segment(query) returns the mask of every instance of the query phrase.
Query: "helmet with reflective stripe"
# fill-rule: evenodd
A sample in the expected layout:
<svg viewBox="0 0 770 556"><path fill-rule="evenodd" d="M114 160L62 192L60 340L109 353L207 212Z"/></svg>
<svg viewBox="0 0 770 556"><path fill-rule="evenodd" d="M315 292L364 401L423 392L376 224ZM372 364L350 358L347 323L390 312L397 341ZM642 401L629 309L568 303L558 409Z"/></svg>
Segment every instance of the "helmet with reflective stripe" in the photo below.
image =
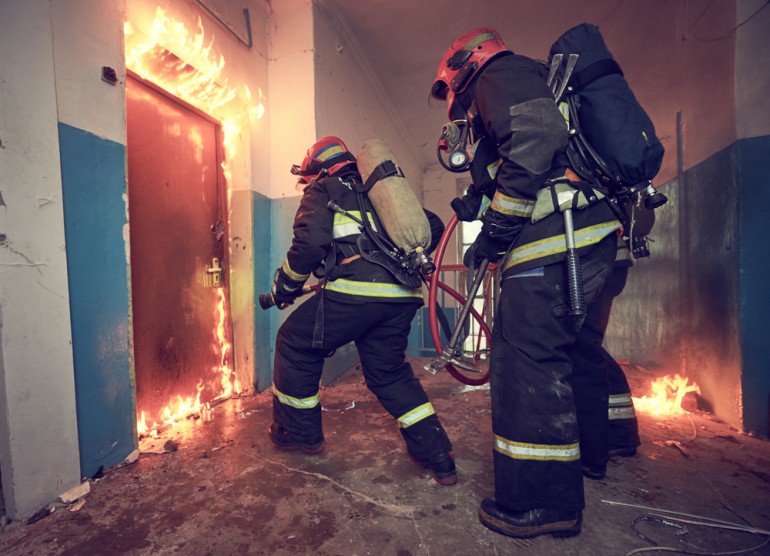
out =
<svg viewBox="0 0 770 556"><path fill-rule="evenodd" d="M354 170L350 165L355 165L356 160L343 141L337 137L331 136L326 136L315 143L308 149L305 157L300 165L292 165L291 174L298 176L296 187L298 191L303 191L321 172L326 171L326 175L333 176L339 174L343 169Z"/></svg>
<svg viewBox="0 0 770 556"><path fill-rule="evenodd" d="M450 119L455 96L463 92L483 67L500 54L510 52L504 44L498 32L491 28L479 28L465 33L455 40L443 56L439 64L437 74L431 90L431 95L435 98L441 100L447 100Z"/></svg>

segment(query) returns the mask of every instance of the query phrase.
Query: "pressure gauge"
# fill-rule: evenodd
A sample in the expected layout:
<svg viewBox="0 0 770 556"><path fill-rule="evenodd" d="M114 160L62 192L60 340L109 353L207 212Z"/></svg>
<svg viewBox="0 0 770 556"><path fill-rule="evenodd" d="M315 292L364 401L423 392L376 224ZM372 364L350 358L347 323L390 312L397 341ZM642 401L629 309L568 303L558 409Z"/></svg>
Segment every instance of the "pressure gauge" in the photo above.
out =
<svg viewBox="0 0 770 556"><path fill-rule="evenodd" d="M464 151L458 150L454 150L449 155L449 164L454 168L462 168L467 165L468 161L468 155Z"/></svg>

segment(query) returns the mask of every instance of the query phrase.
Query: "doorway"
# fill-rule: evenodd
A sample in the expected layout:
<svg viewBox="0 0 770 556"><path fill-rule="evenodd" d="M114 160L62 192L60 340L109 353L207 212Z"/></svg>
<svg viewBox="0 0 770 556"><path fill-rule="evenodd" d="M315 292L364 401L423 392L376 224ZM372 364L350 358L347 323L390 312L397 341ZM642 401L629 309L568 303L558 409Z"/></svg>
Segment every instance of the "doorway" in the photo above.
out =
<svg viewBox="0 0 770 556"><path fill-rule="evenodd" d="M221 128L218 122L134 75L128 75L126 91L127 113L127 150L133 343L136 384L137 419L149 426L182 417L184 412L215 400L227 390L226 380L232 376L233 356L227 273L228 255L225 180L222 171L223 149Z"/></svg>

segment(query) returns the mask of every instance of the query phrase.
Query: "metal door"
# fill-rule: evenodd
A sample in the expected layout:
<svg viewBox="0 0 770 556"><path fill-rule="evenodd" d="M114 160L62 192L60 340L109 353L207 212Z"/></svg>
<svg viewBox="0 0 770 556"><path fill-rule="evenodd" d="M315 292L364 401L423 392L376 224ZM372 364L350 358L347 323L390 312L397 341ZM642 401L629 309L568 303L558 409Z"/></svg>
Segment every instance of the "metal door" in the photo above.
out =
<svg viewBox="0 0 770 556"><path fill-rule="evenodd" d="M225 273L217 271L227 263L224 182L221 169L222 151L220 126L202 114L131 76L127 80L127 135L131 284L137 399L138 412L146 411L148 425L158 420L162 409L201 393L201 402L215 398L221 391L221 367L226 364L232 370L232 349L224 350L217 336L220 299L224 299L225 316L230 314L224 282ZM225 344L231 345L231 328L225 319Z"/></svg>

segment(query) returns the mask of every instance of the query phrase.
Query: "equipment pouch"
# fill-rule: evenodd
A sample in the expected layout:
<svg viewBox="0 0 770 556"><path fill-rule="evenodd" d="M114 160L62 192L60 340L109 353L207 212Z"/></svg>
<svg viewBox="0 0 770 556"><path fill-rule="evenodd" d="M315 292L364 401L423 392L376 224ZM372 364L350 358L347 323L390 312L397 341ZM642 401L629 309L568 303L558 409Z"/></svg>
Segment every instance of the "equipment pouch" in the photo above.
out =
<svg viewBox="0 0 770 556"><path fill-rule="evenodd" d="M603 193L588 184L577 182L571 182L565 179L552 180L548 185L537 192L535 205L530 219L534 223L557 211L562 212L568 209L580 210L597 202L605 197Z"/></svg>

